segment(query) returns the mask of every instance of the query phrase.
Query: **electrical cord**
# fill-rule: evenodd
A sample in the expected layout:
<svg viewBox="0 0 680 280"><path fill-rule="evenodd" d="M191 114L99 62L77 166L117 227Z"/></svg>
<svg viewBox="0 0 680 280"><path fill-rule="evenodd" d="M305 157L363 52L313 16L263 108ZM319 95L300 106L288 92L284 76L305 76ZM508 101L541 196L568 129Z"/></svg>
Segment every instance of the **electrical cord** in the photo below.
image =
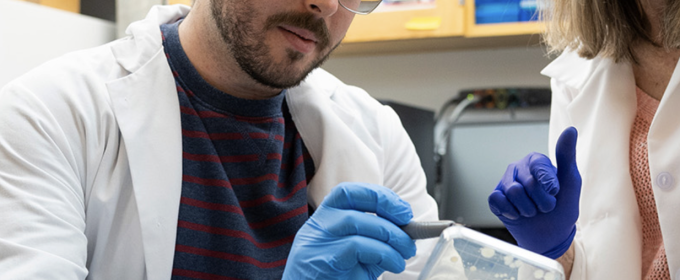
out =
<svg viewBox="0 0 680 280"><path fill-rule="evenodd" d="M445 103L440 112L436 118L435 127L434 157L436 168L436 176L434 190L434 197L439 206L439 210L440 216L444 211L444 210L448 193L448 189L442 186L442 161L448 147L451 131L466 108L480 101L482 97L475 94L469 94L464 98L455 98ZM453 110L448 109L453 106ZM442 127L444 129L437 129Z"/></svg>

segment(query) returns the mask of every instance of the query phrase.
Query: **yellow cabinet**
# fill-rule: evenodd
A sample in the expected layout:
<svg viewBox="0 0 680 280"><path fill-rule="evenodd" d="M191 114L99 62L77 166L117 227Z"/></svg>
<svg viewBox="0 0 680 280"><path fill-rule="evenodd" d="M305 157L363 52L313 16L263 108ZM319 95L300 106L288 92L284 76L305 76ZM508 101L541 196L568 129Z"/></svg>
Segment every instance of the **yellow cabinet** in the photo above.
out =
<svg viewBox="0 0 680 280"><path fill-rule="evenodd" d="M538 45L543 28L543 24L535 21L526 22L487 24L476 24L475 19L475 0L436 0L436 6L432 9L423 9L376 13L364 16L357 15L354 20L340 48L336 51L336 55L423 51L480 48L490 48ZM435 19L440 18L441 24L434 30L414 30L408 28L408 24L420 20Z"/></svg>
<svg viewBox="0 0 680 280"><path fill-rule="evenodd" d="M30 2L46 6L63 10L76 13L80 13L80 0L23 0L26 2Z"/></svg>
<svg viewBox="0 0 680 280"><path fill-rule="evenodd" d="M411 8L399 10L399 4L380 4L383 6L389 5L398 7L393 11L377 11L368 15L356 15L350 27L344 40L345 43L391 40L461 36L464 31L463 21L464 11L463 6L459 4L458 0L437 0L433 3L417 4L410 4Z"/></svg>

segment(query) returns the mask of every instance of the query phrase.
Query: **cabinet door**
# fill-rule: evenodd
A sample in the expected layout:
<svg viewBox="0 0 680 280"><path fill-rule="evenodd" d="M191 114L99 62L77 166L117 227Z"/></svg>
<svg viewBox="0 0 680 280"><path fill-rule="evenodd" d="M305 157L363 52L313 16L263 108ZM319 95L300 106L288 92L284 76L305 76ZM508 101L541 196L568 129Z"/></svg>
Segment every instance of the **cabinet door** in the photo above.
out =
<svg viewBox="0 0 680 280"><path fill-rule="evenodd" d="M514 22L492 23L488 23L478 24L476 21L476 7L475 0L465 0L465 16L466 20L465 37L491 37L515 35L524 35L537 34L542 32L545 24L535 21Z"/></svg>
<svg viewBox="0 0 680 280"><path fill-rule="evenodd" d="M364 42L441 37L462 36L464 31L464 11L463 7L458 0L436 0L435 3L428 8L420 9L412 9L389 11L377 11L368 15L356 15L352 24L349 29L343 43ZM381 5L398 5L392 4L382 3Z"/></svg>
<svg viewBox="0 0 680 280"><path fill-rule="evenodd" d="M30 2L42 5L67 11L76 13L80 13L80 0L23 0L26 2Z"/></svg>

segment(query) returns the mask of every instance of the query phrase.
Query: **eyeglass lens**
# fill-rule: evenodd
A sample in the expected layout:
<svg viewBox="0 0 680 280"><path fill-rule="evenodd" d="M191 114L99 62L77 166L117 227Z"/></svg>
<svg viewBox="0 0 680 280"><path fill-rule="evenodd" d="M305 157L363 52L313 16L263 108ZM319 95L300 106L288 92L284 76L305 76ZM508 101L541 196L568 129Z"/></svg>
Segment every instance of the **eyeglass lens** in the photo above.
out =
<svg viewBox="0 0 680 280"><path fill-rule="evenodd" d="M338 0L344 7L353 12L361 14L367 14L373 11L383 0Z"/></svg>

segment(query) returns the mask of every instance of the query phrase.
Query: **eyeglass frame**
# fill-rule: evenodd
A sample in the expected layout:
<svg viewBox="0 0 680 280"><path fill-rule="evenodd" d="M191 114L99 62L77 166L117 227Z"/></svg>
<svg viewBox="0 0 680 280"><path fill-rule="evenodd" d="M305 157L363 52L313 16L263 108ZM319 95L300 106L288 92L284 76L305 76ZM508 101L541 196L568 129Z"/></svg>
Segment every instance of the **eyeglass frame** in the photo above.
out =
<svg viewBox="0 0 680 280"><path fill-rule="evenodd" d="M365 12L356 11L352 9L349 8L342 3L343 0L338 0L338 2L340 5L341 6L347 10L353 13L361 15L367 15L374 11L379 5L384 0L379 0L379 2L374 8L369 11Z"/></svg>

